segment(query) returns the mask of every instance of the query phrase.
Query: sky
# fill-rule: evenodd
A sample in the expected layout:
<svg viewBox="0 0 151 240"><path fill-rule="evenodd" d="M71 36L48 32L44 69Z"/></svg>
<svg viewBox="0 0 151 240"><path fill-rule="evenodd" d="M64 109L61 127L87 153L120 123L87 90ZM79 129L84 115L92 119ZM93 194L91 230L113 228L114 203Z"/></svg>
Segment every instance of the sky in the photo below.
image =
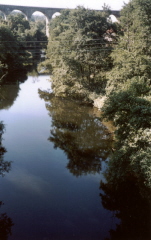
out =
<svg viewBox="0 0 151 240"><path fill-rule="evenodd" d="M0 0L0 4L16 5L29 6L49 7L60 8L75 8L78 6L83 6L90 9L96 9L101 10L104 3L110 6L112 10L121 10L123 5L124 5L124 2L128 4L129 0Z"/></svg>

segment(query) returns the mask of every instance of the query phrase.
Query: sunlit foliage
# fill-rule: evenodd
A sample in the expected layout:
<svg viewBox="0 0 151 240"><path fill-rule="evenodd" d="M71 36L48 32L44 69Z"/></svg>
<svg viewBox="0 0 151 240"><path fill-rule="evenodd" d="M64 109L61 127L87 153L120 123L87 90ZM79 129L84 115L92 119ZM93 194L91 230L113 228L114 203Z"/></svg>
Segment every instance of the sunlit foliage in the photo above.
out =
<svg viewBox="0 0 151 240"><path fill-rule="evenodd" d="M151 20L148 12L151 11L151 5L150 1L133 0L124 7L121 13L121 23L124 33L119 39L119 43L112 54L114 62L114 66L108 75L108 82L106 90L108 97L103 109L104 115L103 113L104 118L113 121L116 127L115 136L115 152L112 157L111 164L117 165L116 178L120 180L123 175L134 175L137 179L141 179L146 185L151 187L151 107L151 70L150 66L151 56ZM124 163L125 167L125 172L121 171L121 167Z"/></svg>
<svg viewBox="0 0 151 240"><path fill-rule="evenodd" d="M52 79L52 83L53 90L56 96L69 96L73 98L85 100L90 100L90 93L103 94L106 84L106 71L111 68L112 62L110 58L113 42L117 40L112 30L116 27L107 20L107 16L109 16L109 9L102 13L98 11L89 10L79 6L77 9L71 10L65 10L50 23L50 34L48 46L46 67L50 68L53 74ZM108 32L111 30L112 33Z"/></svg>

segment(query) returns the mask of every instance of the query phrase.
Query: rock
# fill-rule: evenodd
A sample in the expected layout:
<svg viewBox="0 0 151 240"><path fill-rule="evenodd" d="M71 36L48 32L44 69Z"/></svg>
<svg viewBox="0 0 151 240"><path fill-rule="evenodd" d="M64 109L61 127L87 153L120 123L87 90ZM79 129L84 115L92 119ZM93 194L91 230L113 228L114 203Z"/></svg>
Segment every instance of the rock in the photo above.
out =
<svg viewBox="0 0 151 240"><path fill-rule="evenodd" d="M99 110L103 107L104 103L107 98L105 95L104 97L98 98L94 100L93 106L99 109Z"/></svg>

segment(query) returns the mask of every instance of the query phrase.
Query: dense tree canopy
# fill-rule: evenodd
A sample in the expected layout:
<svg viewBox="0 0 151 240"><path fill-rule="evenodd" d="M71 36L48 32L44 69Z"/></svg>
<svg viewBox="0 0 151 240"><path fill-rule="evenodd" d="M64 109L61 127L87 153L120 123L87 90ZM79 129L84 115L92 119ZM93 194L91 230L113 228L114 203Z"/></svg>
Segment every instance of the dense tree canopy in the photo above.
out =
<svg viewBox="0 0 151 240"><path fill-rule="evenodd" d="M151 59L151 20L150 16L151 8L151 2L148 0L132 0L125 5L121 12L120 23L122 31L117 45L111 55L113 62L113 68L107 74L108 80L106 90L107 99L103 108L103 118L113 121L116 128L114 136L115 140L114 147L114 151L109 162L108 168L105 173L106 183L101 182L101 188L104 192L101 196L103 205L108 209L114 211L115 215L121 220L121 224L117 225L117 229L110 231L111 239L115 240L126 239L150 239L150 217L151 163L151 67L150 63Z"/></svg>
<svg viewBox="0 0 151 240"><path fill-rule="evenodd" d="M39 60L41 55L41 50L45 48L47 43L47 38L43 31L41 31L41 27L36 23L34 25L33 21L30 27L30 22L26 20L23 14L15 14L9 16L7 21L3 20L0 24L0 53L1 51L0 58L0 102L4 101L4 97L6 97L5 101L9 98L5 96L4 89L1 85L4 78L6 83L9 77L9 83L13 81L13 74L17 71L23 73L21 78L17 79L18 82L25 80L25 66L26 66L33 62L33 60ZM10 78L11 74L11 80Z"/></svg>
<svg viewBox="0 0 151 240"><path fill-rule="evenodd" d="M141 83L143 88L143 84L150 85L151 83L150 79L151 75L151 67L150 63L151 59L151 36L150 38L151 32L151 20L148 12L151 7L150 1L146 0L145 1L139 0L132 0L129 4L125 5L121 12L120 24L123 31L117 45L112 54L111 53L114 63L114 67L108 74L108 83L107 92L109 92L125 88L128 83L128 88L130 83L137 82Z"/></svg>
<svg viewBox="0 0 151 240"><path fill-rule="evenodd" d="M56 96L69 96L86 100L90 99L90 93L94 93L98 94L103 93L106 85L106 79L105 74L108 69L111 68L112 64L110 57L112 47L109 41L109 37L113 42L115 39L115 35L106 32L114 27L112 23L106 19L109 14L108 10L104 13L86 9L82 7L78 7L77 9L71 10L65 10L51 22L50 29L50 34L47 53L47 60L46 64L48 68L53 69L53 75L52 79L53 85L53 90Z"/></svg>
<svg viewBox="0 0 151 240"><path fill-rule="evenodd" d="M40 58L41 50L45 48L46 48L47 42L47 38L45 34L41 29L41 26L38 25L38 23L31 22L31 23L27 20L26 20L24 15L19 13L15 13L17 14L11 15L9 16L7 21L3 20L0 25L0 53L1 51L0 60L0 78L4 78L2 77L8 72L23 68L23 65L29 63L29 59L38 59Z"/></svg>
<svg viewBox="0 0 151 240"><path fill-rule="evenodd" d="M117 26L112 24L107 19L109 11L102 13L95 11L91 11L82 7L72 10L65 10L51 22L50 29L50 36L48 45L46 67L52 71L52 86L54 94L58 96L78 98L84 100L89 100L106 93L107 98L103 110L103 118L113 121L116 128L115 135L115 152L112 158L113 162L119 162L122 164L128 164L124 174L133 174L142 179L147 185L151 185L151 177L150 170L151 162L150 158L151 134L151 100L150 96L151 92L151 67L150 63L151 59L151 17L150 19L151 4L149 0L132 0L121 10L121 15L118 34L115 34ZM120 171L116 176L120 178L122 173Z"/></svg>
<svg viewBox="0 0 151 240"><path fill-rule="evenodd" d="M115 49L112 54L114 65L113 69L108 74L108 82L106 90L108 97L103 109L105 118L113 121L116 127L115 137L116 141L115 146L116 151L113 155L111 166L114 161L117 164L119 171L117 169L117 178L121 178L122 174L133 174L144 181L147 185L151 186L151 149L150 151L151 143L151 100L150 96L151 92L151 67L150 63L151 59L151 20L148 12L151 11L151 3L147 0L133 0L124 7L121 13L121 23L124 32L120 38L118 46ZM120 171L120 164L124 164L127 166L124 173Z"/></svg>
<svg viewBox="0 0 151 240"><path fill-rule="evenodd" d="M46 48L47 44L47 38L46 34L43 30L45 27L42 29L43 24L43 20L41 23L41 21L37 22L31 21L26 20L23 14L17 13L19 14L11 15L9 16L8 20L8 24L10 28L19 41L21 42L22 48L23 49L27 50L32 56L32 58L37 59L35 58L39 59L40 58L41 50Z"/></svg>
<svg viewBox="0 0 151 240"><path fill-rule="evenodd" d="M30 29L29 21L24 18L26 17L22 14L19 13L14 15L9 15L8 18L8 24L11 29L14 33L20 33L18 32L23 33L26 29Z"/></svg>
<svg viewBox="0 0 151 240"><path fill-rule="evenodd" d="M12 33L10 28L5 25L1 25L0 28L0 49L1 55L0 53L0 58L1 66L0 64L1 72L1 73L5 73L7 71L12 71L17 69L22 68L24 62L27 56L27 54L26 52L22 47L16 36Z"/></svg>

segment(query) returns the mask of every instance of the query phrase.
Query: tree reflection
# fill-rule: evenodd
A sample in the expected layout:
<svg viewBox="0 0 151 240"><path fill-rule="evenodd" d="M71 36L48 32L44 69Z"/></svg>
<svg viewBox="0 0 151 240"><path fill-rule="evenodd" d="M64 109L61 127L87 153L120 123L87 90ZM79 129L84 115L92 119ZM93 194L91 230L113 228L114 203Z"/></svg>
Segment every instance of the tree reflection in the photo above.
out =
<svg viewBox="0 0 151 240"><path fill-rule="evenodd" d="M0 213L0 239L3 240L7 240L9 235L13 234L11 232L11 230L12 226L14 225L11 218L7 216L7 215L6 213L2 213L1 215ZM0 206L3 205L2 201L1 203L0 201Z"/></svg>
<svg viewBox="0 0 151 240"><path fill-rule="evenodd" d="M5 161L4 158L4 154L6 153L6 149L3 147L2 142L2 135L4 132L4 126L2 122L0 122L0 175L4 176L5 172L9 172L11 168L11 162L9 161Z"/></svg>
<svg viewBox="0 0 151 240"><path fill-rule="evenodd" d="M11 107L18 96L19 90L19 86L18 84L14 85L14 84L12 85L8 84L10 85L2 85L0 91L1 89L1 94L0 109L9 109Z"/></svg>
<svg viewBox="0 0 151 240"><path fill-rule="evenodd" d="M137 176L133 175L135 174L129 171L130 167L128 163L123 165L123 167L121 163L117 164L114 160L112 162L107 170L105 175L106 177L107 183L101 182L101 189L105 192L100 194L101 196L103 206L107 209L114 212L116 217L118 217L122 222L117 226L116 230L110 230L110 238L106 239L107 240L150 240L151 238L151 190L144 186L140 179L138 182ZM118 174L122 174L119 177Z"/></svg>
<svg viewBox="0 0 151 240"><path fill-rule="evenodd" d="M18 96L18 94L20 89L19 84L24 82L27 78L27 72L25 69L23 72L23 70L20 72L16 72L9 74L7 74L5 78L3 80L0 85L0 109L7 109L11 107Z"/></svg>
<svg viewBox="0 0 151 240"><path fill-rule="evenodd" d="M40 96L47 101L46 107L49 112L49 114L52 118L52 126L51 135L49 140L54 143L54 147L62 149L66 154L69 161L67 167L71 173L77 176L90 173L99 173L101 169L101 160L105 160L109 155L112 143L112 140L109 133L107 129L93 113L93 109L87 106L82 106L78 103L69 101L70 100L53 97L50 100L50 96L47 92L39 91Z"/></svg>
<svg viewBox="0 0 151 240"><path fill-rule="evenodd" d="M9 235L11 235L11 228L13 225L13 223L10 217L8 217L6 213L2 213L1 215L0 213L0 240L7 240ZM4 126L2 122L0 122L0 175L3 177L5 172L9 172L11 167L11 162L5 161L4 162L4 158L3 158L6 151L6 150L2 145L2 135L4 132ZM0 201L0 207L4 204L2 203L4 202Z"/></svg>

